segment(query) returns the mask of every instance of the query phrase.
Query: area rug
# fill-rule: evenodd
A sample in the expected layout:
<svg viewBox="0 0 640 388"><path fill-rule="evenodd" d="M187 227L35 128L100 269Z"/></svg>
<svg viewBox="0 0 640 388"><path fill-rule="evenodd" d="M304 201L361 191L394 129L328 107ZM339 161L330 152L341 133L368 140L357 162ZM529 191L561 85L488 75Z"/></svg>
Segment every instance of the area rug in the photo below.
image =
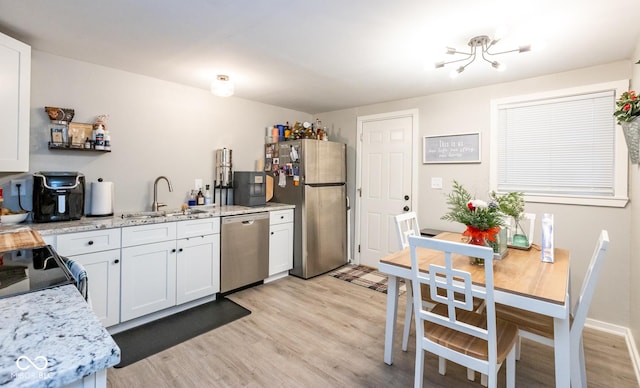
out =
<svg viewBox="0 0 640 388"><path fill-rule="evenodd" d="M226 298L220 298L214 301L198 306L123 332L112 335L121 350L121 361L114 368L121 368L169 348L203 333L222 326L235 320L250 314L251 312L245 308Z"/></svg>
<svg viewBox="0 0 640 388"><path fill-rule="evenodd" d="M364 287L386 294L388 286L388 279L386 275L373 268L365 266L358 266L349 264L328 273L328 275L336 278L342 280ZM400 287L399 294L403 294L406 290L405 284L403 279L399 279Z"/></svg>

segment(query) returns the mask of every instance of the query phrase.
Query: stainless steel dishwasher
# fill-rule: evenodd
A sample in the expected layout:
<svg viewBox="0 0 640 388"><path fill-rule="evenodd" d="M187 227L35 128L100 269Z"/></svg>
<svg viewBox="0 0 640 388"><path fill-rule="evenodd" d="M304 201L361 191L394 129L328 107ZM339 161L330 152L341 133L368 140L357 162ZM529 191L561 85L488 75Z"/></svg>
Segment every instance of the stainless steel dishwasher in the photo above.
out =
<svg viewBox="0 0 640 388"><path fill-rule="evenodd" d="M224 293L254 283L264 280L268 277L269 259L269 212L264 212L234 216L222 217L221 225L221 292Z"/></svg>

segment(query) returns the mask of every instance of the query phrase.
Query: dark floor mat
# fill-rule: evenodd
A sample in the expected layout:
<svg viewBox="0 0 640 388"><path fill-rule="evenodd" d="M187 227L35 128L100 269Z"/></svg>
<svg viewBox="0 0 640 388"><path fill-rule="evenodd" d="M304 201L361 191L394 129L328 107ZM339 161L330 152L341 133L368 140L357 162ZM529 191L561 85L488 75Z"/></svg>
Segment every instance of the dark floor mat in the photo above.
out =
<svg viewBox="0 0 640 388"><path fill-rule="evenodd" d="M230 300L225 298L220 298L215 301L204 304L120 333L112 335L121 350L121 362L114 367L121 368L169 348L194 337L250 314L250 311Z"/></svg>

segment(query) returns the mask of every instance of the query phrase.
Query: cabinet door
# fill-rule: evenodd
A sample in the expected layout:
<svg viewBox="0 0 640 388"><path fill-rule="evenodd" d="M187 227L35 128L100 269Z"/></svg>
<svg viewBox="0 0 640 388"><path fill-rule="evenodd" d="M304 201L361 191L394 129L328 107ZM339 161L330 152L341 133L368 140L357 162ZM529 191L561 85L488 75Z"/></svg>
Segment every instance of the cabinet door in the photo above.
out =
<svg viewBox="0 0 640 388"><path fill-rule="evenodd" d="M215 234L178 240L177 243L178 252L177 259L177 304L183 303L216 293L220 291L220 234Z"/></svg>
<svg viewBox="0 0 640 388"><path fill-rule="evenodd" d="M88 276L89 297L92 309L105 327L114 325L120 323L120 249L112 250L74 256L70 258L84 266Z"/></svg>
<svg viewBox="0 0 640 388"><path fill-rule="evenodd" d="M176 240L157 243L122 248L121 273L121 318L122 322L176 305Z"/></svg>
<svg viewBox="0 0 640 388"><path fill-rule="evenodd" d="M31 58L31 48L27 45L1 33L0 35L0 73L2 77L0 93L0 117L2 117L2 139L0 143L0 171L15 172L25 172L29 170L29 125Z"/></svg>
<svg viewBox="0 0 640 388"><path fill-rule="evenodd" d="M294 230L293 223L270 225L269 256L269 276L289 270L293 268L293 236Z"/></svg>

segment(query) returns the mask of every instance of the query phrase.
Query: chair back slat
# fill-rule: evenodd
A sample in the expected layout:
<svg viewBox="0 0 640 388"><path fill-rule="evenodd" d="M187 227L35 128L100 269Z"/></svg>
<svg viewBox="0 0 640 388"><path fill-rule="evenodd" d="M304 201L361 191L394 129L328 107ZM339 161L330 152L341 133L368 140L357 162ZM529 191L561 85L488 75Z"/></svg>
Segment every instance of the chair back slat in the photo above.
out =
<svg viewBox="0 0 640 388"><path fill-rule="evenodd" d="M407 212L395 216L396 229L399 243L401 249L407 248L409 246L408 237L411 236L420 236L420 230L417 218L417 214L414 212Z"/></svg>
<svg viewBox="0 0 640 388"><path fill-rule="evenodd" d="M421 283L429 284L431 297L437 302L448 306L448 317L437 314L423 308L420 303L415 304L415 309L420 319L424 320L483 339L489 342L490 358L496 347L496 338L495 307L493 296L493 252L492 248L416 236L410 236L408 239L410 246L413 287L413 291L417 301L421 299ZM470 272L454 268L454 257L458 255L481 258L486 262L484 266L486 282L484 288L474 287ZM469 311L473 311L473 296L481 297L486 300L487 319L485 327L468 324L457 319L456 308L462 308ZM430 265L428 274L419 271L418 248L425 248L441 252L445 265ZM456 300L455 294L463 295L462 300ZM439 294L438 290L445 290Z"/></svg>
<svg viewBox="0 0 640 388"><path fill-rule="evenodd" d="M574 319L572 325L571 336L577 338L581 337L585 321L594 294L597 281L609 244L609 238L607 230L602 230L599 236L598 242L593 252L591 260L585 277L583 282L581 291L577 301L574 307L573 314Z"/></svg>

